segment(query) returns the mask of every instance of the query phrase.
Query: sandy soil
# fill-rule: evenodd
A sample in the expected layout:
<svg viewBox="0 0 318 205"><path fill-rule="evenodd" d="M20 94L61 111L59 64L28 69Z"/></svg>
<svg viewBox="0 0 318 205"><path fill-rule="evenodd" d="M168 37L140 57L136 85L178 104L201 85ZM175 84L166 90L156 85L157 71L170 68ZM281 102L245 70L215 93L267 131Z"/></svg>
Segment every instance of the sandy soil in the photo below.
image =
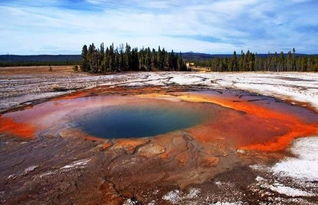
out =
<svg viewBox="0 0 318 205"><path fill-rule="evenodd" d="M92 139L80 138L73 132L64 132L58 136L52 135L41 136L31 140L13 137L7 134L1 134L0 149L0 204L150 204L316 204L318 200L317 150L315 137L298 139L288 150L276 152L265 152L241 150L231 146L215 143L214 149L210 147L212 154L205 163L197 163L198 156L202 156L203 147L189 133L180 133L175 136L157 140L134 140L130 142L111 142L107 143ZM149 87L162 86L159 91L165 89L176 91L203 90L244 90L279 98L288 102L313 109L317 109L318 75L313 73L179 73L166 72L146 73L124 73L100 76L72 72L71 67L53 67L53 72L49 72L47 67L22 68L0 68L0 107L2 111L44 102L53 97L65 95L64 99L68 99L67 94L75 91L74 97L82 96L78 89L85 89L103 85L102 89L94 88L92 94L103 93L103 95L116 94L144 94ZM257 95L243 91L234 91L238 99L244 96L251 96L256 104L259 97L264 104L283 103L274 99ZM172 154L167 158L162 154L168 151ZM116 90L104 92L104 88L111 88ZM122 85L125 91L115 89ZM150 89L149 93L159 93ZM295 112L301 116L303 112Z"/></svg>

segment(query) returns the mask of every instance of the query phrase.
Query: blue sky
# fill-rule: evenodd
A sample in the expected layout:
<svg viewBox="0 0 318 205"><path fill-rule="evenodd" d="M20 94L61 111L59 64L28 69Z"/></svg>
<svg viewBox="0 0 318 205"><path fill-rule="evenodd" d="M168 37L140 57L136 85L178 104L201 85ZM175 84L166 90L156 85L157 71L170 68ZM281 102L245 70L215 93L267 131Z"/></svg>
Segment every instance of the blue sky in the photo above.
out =
<svg viewBox="0 0 318 205"><path fill-rule="evenodd" d="M231 53L235 50L249 50L260 53L279 51L287 51L295 47L298 53L318 53L318 0L312 0L40 0L36 1L26 0L0 0L0 54L78 54L83 44L95 43L100 44L101 42L118 44L127 42L134 46L140 47L145 46L156 47L160 45L168 50L201 52L208 53Z"/></svg>

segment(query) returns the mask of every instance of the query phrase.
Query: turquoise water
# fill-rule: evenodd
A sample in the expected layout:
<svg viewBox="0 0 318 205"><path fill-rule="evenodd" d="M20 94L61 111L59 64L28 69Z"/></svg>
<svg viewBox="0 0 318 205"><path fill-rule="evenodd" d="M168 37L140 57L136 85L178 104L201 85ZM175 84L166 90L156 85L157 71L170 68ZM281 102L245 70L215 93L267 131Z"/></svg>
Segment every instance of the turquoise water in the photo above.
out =
<svg viewBox="0 0 318 205"><path fill-rule="evenodd" d="M155 106L141 106L139 107L125 107L105 108L101 108L89 114L82 118L75 121L76 126L89 134L97 137L106 138L132 138L152 136L190 127L200 123L204 118L200 112L193 111L188 108L166 108Z"/></svg>

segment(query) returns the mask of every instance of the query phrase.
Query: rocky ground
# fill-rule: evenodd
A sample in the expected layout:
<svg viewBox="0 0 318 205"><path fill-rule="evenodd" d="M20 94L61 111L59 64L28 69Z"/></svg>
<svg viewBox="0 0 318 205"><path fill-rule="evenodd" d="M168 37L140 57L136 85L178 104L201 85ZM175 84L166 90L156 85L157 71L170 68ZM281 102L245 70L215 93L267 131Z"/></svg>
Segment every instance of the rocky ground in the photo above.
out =
<svg viewBox="0 0 318 205"><path fill-rule="evenodd" d="M106 75L92 75L81 73L73 72L71 66L58 66L53 68L53 72L49 72L47 66L39 67L18 67L0 68L0 111L4 110L28 101L65 94L77 90L104 85L117 86L138 86L161 85L167 86L172 85L188 85L205 88L214 89L228 88L233 89L246 90L264 95L273 96L285 100L289 100L302 103L306 103L318 110L318 73L276 73L264 72L232 73L208 73L190 72L186 73L170 72L141 72L121 73Z"/></svg>
<svg viewBox="0 0 318 205"><path fill-rule="evenodd" d="M150 204L318 204L318 160L317 137L296 139L287 151L273 153L247 152L221 143L209 148L212 154L206 161L198 163L204 149L192 136L180 130L174 136L151 139L134 140L129 143L119 141L107 143L85 138L79 138L73 134L39 136L31 140L26 140L1 133L0 144L0 204ZM102 76L98 76L72 72L71 67L54 67L52 73L45 67L33 67L29 68L0 68L0 107L2 111L45 101L49 98L97 86L116 87L123 87L130 91L125 94L142 94L141 87L163 86L159 89L177 89L177 91L200 90L237 90L237 96L248 95L255 95L244 90L264 95L273 96L299 106L307 107L314 110L318 108L318 74L312 73L182 73L170 72L138 73L122 73ZM163 153L170 153L168 157Z"/></svg>

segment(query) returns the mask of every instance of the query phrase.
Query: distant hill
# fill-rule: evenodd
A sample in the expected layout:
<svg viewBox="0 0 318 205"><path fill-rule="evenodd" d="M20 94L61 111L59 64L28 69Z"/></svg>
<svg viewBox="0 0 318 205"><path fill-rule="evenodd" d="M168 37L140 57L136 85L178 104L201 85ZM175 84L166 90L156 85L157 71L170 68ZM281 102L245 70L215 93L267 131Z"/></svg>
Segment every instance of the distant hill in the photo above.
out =
<svg viewBox="0 0 318 205"><path fill-rule="evenodd" d="M81 56L79 55L0 55L0 66L17 66L38 65L50 65L48 64L55 65L72 65L77 64L81 61Z"/></svg>
<svg viewBox="0 0 318 205"><path fill-rule="evenodd" d="M202 53L188 52L184 52L186 53L182 53L183 58L187 60L207 60L211 58L218 58L216 57L221 58L230 57L233 55L231 54L210 54Z"/></svg>
<svg viewBox="0 0 318 205"><path fill-rule="evenodd" d="M73 61L79 61L81 57L79 56L81 55L0 55L0 62L28 62L26 61L34 62L47 62L54 61L58 62Z"/></svg>

